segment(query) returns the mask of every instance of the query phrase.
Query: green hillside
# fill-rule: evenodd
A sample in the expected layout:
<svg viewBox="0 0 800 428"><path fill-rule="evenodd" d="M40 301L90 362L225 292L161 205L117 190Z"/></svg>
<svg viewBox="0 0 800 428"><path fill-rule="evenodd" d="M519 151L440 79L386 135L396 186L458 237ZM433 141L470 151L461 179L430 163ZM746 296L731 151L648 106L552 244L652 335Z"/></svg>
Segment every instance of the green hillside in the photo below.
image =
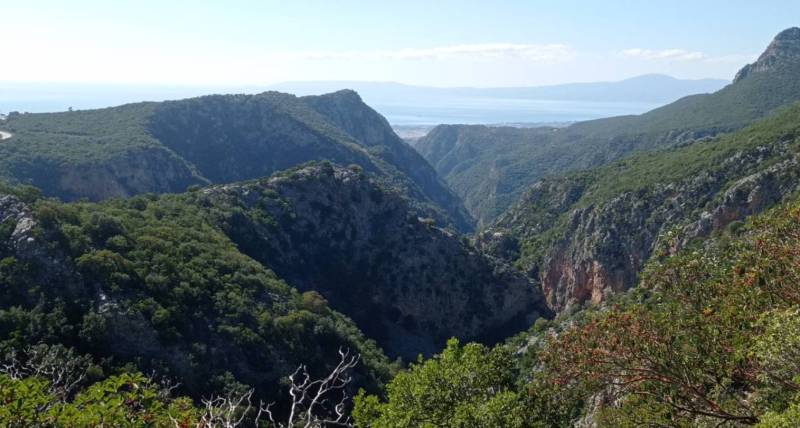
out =
<svg viewBox="0 0 800 428"><path fill-rule="evenodd" d="M186 197L137 197L100 204L64 204L42 199L29 206L10 194L0 197L2 217L0 256L0 283L4 284L0 308L0 353L21 352L33 344L63 345L90 356L99 377L132 367L146 374L154 370L181 383L181 391L196 398L222 392L241 383L256 388L260 397L271 400L278 396L278 380L304 362L321 372L335 363L338 346L360 351L365 358L359 374L366 387L377 388L390 374L389 362L375 343L364 336L350 319L330 309L324 299L313 294L300 294L266 268L238 251L229 238L209 221L205 210L187 203ZM27 220L28 229L16 226Z"/></svg>

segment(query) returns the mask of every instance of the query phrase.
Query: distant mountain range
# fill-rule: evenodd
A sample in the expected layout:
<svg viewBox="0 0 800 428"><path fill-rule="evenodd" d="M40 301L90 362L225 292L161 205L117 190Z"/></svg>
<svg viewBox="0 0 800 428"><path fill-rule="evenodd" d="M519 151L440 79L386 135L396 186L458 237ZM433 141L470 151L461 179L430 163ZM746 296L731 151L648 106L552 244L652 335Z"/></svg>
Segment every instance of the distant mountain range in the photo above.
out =
<svg viewBox="0 0 800 428"><path fill-rule="evenodd" d="M576 83L550 86L483 88L460 87L456 88L444 88L417 86L388 82L333 81L329 82L289 82L271 86L269 89L301 95L316 95L346 88L357 91L365 101L383 114L398 131L411 127L430 126L440 124L546 124L570 122L630 114L639 114L690 94L713 92L726 85L728 81L713 79L683 80L663 75L645 75L615 82Z"/></svg>
<svg viewBox="0 0 800 428"><path fill-rule="evenodd" d="M612 102L666 103L686 95L716 91L730 82L720 79L709 79L687 80L659 74L647 74L619 81L603 82L574 83L544 86L479 88L471 87L456 87L448 88L407 85L393 82L327 81L313 82L286 82L271 86L270 89L302 95L313 95L331 92L344 88L356 90L367 103L377 105L388 104L415 99L451 97L464 98L483 98Z"/></svg>

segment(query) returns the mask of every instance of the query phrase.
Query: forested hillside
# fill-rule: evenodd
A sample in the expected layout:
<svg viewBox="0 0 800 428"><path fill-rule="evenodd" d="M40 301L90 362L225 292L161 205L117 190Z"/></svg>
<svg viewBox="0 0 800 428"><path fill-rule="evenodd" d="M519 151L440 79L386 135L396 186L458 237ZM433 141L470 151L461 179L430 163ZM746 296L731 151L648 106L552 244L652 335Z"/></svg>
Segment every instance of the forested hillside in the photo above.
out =
<svg viewBox="0 0 800 428"><path fill-rule="evenodd" d="M146 373L153 371L181 383L181 392L197 398L244 385L256 388L260 397L273 400L278 394L279 380L303 362L321 372L335 362L337 347L349 348L364 355L358 382L376 389L390 374L389 362L374 342L367 339L348 317L332 310L319 294L300 294L267 268L239 252L223 232L209 222L205 211L180 197L141 196L101 204L64 204L46 200L33 201L25 196L6 192L2 197L2 261L0 265L0 282L4 284L0 306L0 352L7 357L39 344L60 345L89 356L95 366L94 379L133 369Z"/></svg>

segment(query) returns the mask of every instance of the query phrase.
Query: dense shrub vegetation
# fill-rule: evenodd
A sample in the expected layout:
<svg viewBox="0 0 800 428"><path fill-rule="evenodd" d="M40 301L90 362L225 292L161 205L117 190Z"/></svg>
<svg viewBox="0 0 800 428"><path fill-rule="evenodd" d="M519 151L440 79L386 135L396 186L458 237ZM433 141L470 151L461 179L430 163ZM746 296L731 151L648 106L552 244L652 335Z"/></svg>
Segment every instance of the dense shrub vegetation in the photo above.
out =
<svg viewBox="0 0 800 428"><path fill-rule="evenodd" d="M191 400L184 398L173 399L161 391L160 387L139 373L127 374L113 376L90 385L67 401L62 400L51 392L51 381L40 377L30 377L19 379L13 379L0 373L0 422L5 426L31 427L38 426L81 427L108 426L157 427L173 426L173 419L184 426L194 426L200 417Z"/></svg>
<svg viewBox="0 0 800 428"><path fill-rule="evenodd" d="M115 200L102 204L63 204L47 200L37 201L34 211L39 224L33 235L44 244L48 259L19 259L6 247L0 257L0 354L37 343L60 343L92 356L103 371L110 372L130 362L143 371L156 370L164 375L180 379L182 392L198 397L242 384L253 386L262 398L274 397L279 379L302 362L324 371L340 345L360 352L365 359L359 370L359 382L374 390L390 373L389 363L373 342L366 339L348 318L329 309L325 301L297 293L260 264L240 253L225 235L208 221L208 213L186 202L183 196L140 196L125 200ZM57 278L48 278L44 273L57 268Z"/></svg>
<svg viewBox="0 0 800 428"><path fill-rule="evenodd" d="M475 427L520 427L525 425L524 402L515 390L514 362L511 354L505 347L497 347L490 350L479 344L468 344L463 347L453 338L441 354L427 361L420 360L407 371L399 374L387 388L388 401L382 404L376 396L360 395L356 401L355 418L360 425L378 427L412 427L421 426L454 427L468 426Z"/></svg>

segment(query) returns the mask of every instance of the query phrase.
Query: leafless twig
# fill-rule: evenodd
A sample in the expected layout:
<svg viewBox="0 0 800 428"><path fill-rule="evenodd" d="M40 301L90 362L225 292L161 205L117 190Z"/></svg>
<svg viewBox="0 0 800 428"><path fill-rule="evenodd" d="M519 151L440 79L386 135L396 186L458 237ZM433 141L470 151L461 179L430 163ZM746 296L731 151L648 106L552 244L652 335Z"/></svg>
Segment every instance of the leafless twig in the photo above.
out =
<svg viewBox="0 0 800 428"><path fill-rule="evenodd" d="M277 421L272 410L274 403L260 403L256 408L251 401L254 393L252 389L242 394L230 394L203 400L202 416L194 428L237 428L247 422L257 427L263 422L274 428L297 428L352 427L352 423L346 411L350 398L345 389L352 379L348 372L358 364L361 356L339 349L340 360L336 367L324 378L313 381L305 365L299 366L295 372L289 376L291 404L290 411L285 422ZM176 419L170 416L175 427L180 428L184 426ZM337 401L330 401L333 395L342 397ZM253 419L247 419L252 413L256 413Z"/></svg>

